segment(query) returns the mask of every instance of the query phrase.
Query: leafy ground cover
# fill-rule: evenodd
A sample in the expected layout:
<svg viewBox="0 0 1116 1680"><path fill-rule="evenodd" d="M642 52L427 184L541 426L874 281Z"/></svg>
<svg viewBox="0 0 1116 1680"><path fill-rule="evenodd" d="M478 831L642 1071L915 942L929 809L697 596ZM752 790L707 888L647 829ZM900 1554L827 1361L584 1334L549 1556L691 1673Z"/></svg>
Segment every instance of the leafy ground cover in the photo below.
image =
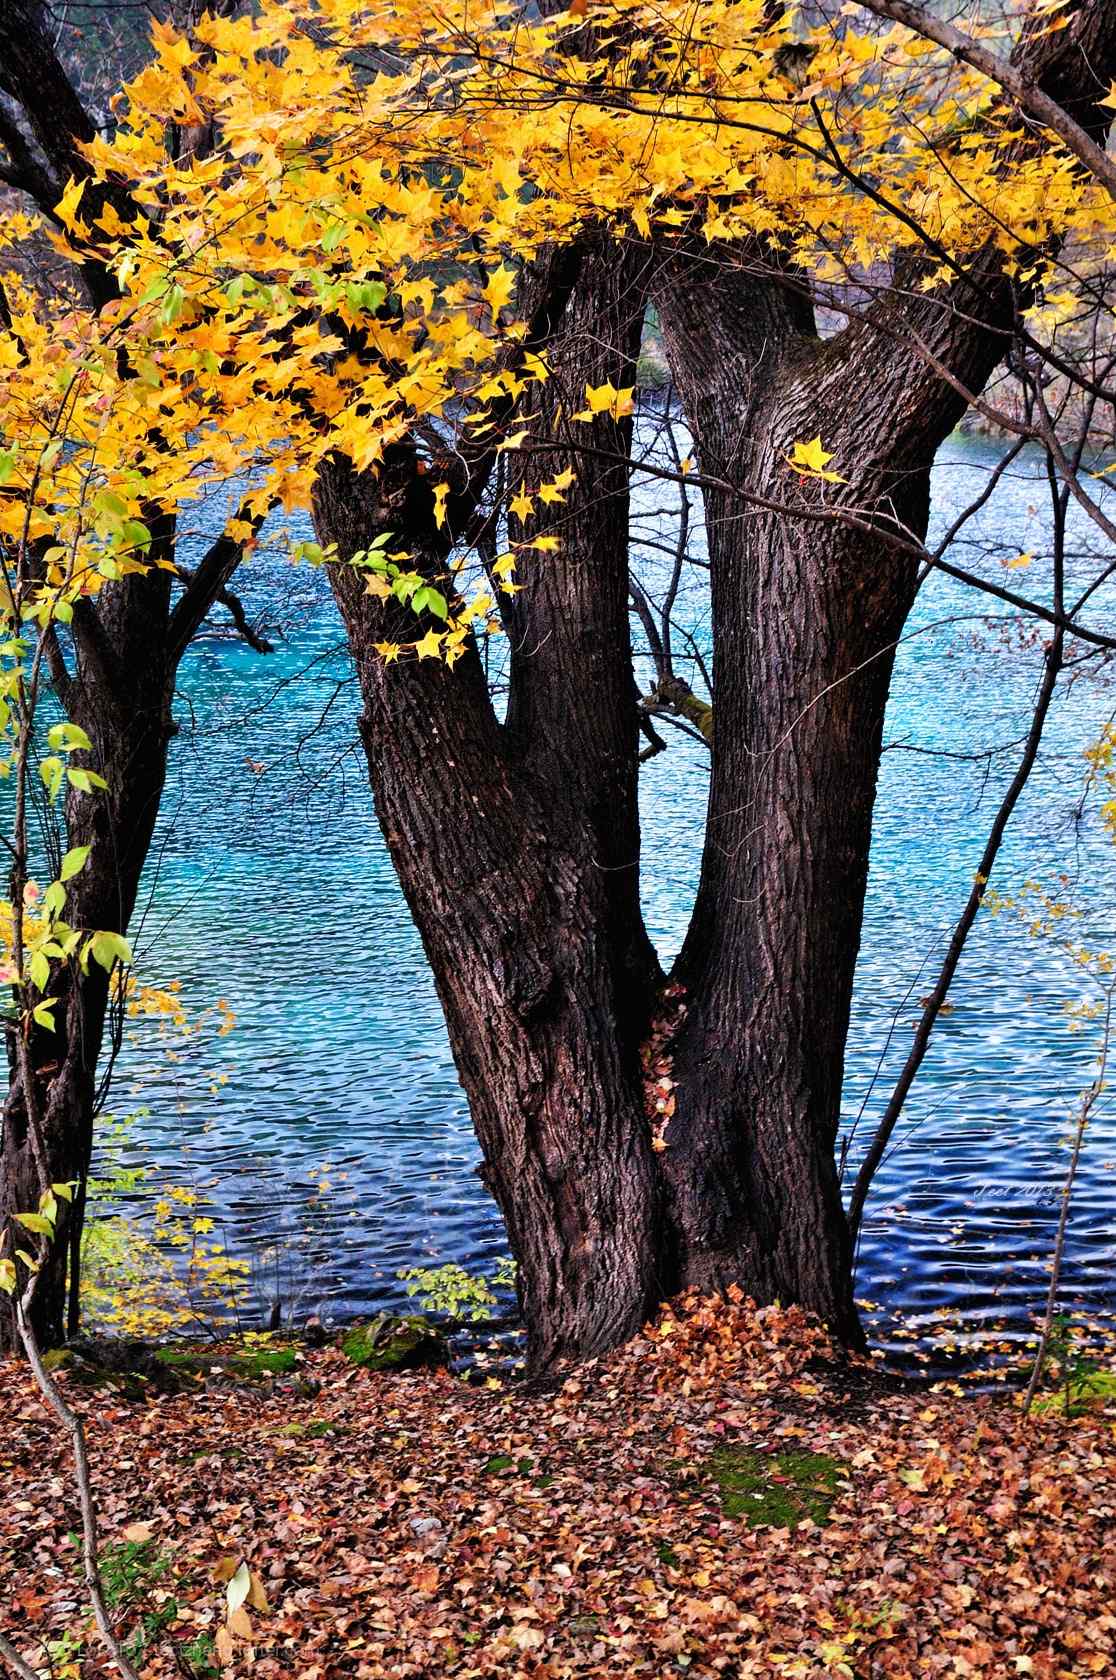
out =
<svg viewBox="0 0 1116 1680"><path fill-rule="evenodd" d="M577 1372L551 1393L465 1382L443 1368L383 1373L352 1365L338 1348L298 1351L295 1367L134 1401L111 1389L83 1389L62 1369L70 1398L86 1412L104 1521L103 1558L119 1620L144 1675L211 1680L220 1673L381 1680L434 1675L816 1677L1040 1676L1047 1680L1116 1675L1116 1411L1110 1394L1024 1419L1012 1395L899 1386L863 1364L844 1364L802 1314L722 1301L669 1310L627 1350ZM100 1674L104 1662L83 1614L68 1463L22 1368L0 1367L0 1625L35 1668L64 1677Z"/></svg>

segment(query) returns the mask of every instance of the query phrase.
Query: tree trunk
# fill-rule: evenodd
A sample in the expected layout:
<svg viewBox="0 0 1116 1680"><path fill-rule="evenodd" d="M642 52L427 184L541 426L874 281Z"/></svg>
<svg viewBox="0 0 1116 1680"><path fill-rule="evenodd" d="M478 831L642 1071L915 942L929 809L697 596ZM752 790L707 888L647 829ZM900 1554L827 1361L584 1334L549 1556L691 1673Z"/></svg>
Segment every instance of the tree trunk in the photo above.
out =
<svg viewBox="0 0 1116 1680"><path fill-rule="evenodd" d="M133 910L165 780L174 666L165 654L170 588L166 572L156 569L102 591L97 634L78 629L79 666L74 677L59 676L66 716L83 728L95 746L88 763L108 781L108 791L86 794L70 788L65 803L64 848L89 845L89 860L69 884L64 916L75 929L125 933ZM54 1032L34 1028L29 1045L51 1182L75 1182L78 1188L73 1203L60 1202L57 1237L35 1292L31 1319L42 1346L51 1347L76 1330L78 1261L84 1211L84 1192L92 1149L98 1060L102 1051L110 977L92 961L86 974L75 961L55 966L48 992L56 1001ZM0 1228L19 1233L12 1216L38 1207L40 1188L28 1134L26 1100L13 1040L9 1029L9 1087L0 1135ZM17 1341L9 1302L0 1295L0 1349L16 1350Z"/></svg>
<svg viewBox="0 0 1116 1680"><path fill-rule="evenodd" d="M660 973L639 912L638 723L627 614L627 425L605 417L583 431L586 440L616 451L618 460L584 470L550 527L563 538L560 553L521 557L520 592L505 615L513 647L507 726L496 718L476 649L472 646L452 671L434 661L410 659L387 667L373 644L416 637L415 615L364 594L359 574L342 565L332 568L332 586L346 623L364 700L361 728L380 823L435 975L456 1063L484 1155L483 1177L502 1209L516 1261L533 1368L599 1351L630 1335L671 1282L660 1273L657 1177L644 1105L639 1050ZM564 427L588 384L632 385L645 295L638 272L617 245L590 240L573 306L551 358L563 403L544 394L542 427L559 446L528 471L535 486L565 466ZM419 474L413 453L393 450L377 487L336 461L321 476L315 505L319 535L349 555L385 530L439 581L445 556L426 487L442 470Z"/></svg>
<svg viewBox="0 0 1116 1680"><path fill-rule="evenodd" d="M674 1054L679 1106L662 1163L671 1188L682 1281L707 1289L736 1282L759 1300L795 1301L809 1307L852 1343L860 1339L851 1293L851 1255L835 1162L846 1040L866 889L871 823L895 643L914 595L914 565L860 536L767 513L721 523L712 507L711 544L720 550L714 569L714 750L706 844L697 907L676 974L691 1005ZM782 453L800 433L778 408L753 443L748 484L772 500L790 497Z"/></svg>
<svg viewBox="0 0 1116 1680"><path fill-rule="evenodd" d="M451 669L433 660L385 664L375 642L415 637L414 615L364 595L360 574L340 564L330 576L347 628L364 701L361 729L378 817L436 981L458 1070L484 1155L482 1175L502 1209L516 1259L534 1366L545 1366L560 1354L587 1355L614 1344L636 1328L654 1295L653 1176L649 1134L643 1117L636 1046L621 1024L625 1009L608 941L600 937L609 915L607 880L585 840L553 820L528 778L511 762L474 647ZM326 467L318 484L315 520L321 537L351 554L380 529L395 529L413 554L417 514L402 524L401 507L340 463Z"/></svg>

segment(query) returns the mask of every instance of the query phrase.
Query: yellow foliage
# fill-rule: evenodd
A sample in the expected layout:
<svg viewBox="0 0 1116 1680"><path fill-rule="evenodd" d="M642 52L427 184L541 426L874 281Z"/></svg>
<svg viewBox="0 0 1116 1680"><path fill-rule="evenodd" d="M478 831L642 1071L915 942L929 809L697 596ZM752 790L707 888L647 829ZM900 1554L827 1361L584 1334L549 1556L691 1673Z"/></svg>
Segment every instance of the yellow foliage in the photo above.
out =
<svg viewBox="0 0 1116 1680"><path fill-rule="evenodd" d="M921 248L919 223L938 243L936 270L915 282L931 290L951 276L950 265L991 240L1012 272L1033 271L1048 234L1073 232L1081 272L1113 243L1116 205L1051 136L1022 147L1010 111L979 74L930 44L850 15L839 32L755 0L712 0L697 10L681 0L632 0L529 17L499 0L450 0L434 12L413 0L263 0L237 17L203 17L192 38L154 24L151 60L117 100L118 129L85 148L94 184L108 181L136 207L130 220L109 203L85 226L91 183L71 180L57 208L74 253L85 249L113 270L121 295L96 312L61 299L48 303L6 278L13 324L0 333L0 537L48 543L38 599L20 610L65 621L74 600L133 568L167 563L150 536L154 512L182 513L215 486L252 473L249 509L307 510L319 464L336 451L374 473L389 446L422 425L501 432L507 405L551 372L516 318L518 276L538 253L589 225L660 240L700 235L719 247L761 236L818 279L856 279L883 259ZM213 149L179 164L167 156L167 119L212 124ZM633 393L605 384L587 389L579 420L629 415ZM789 455L796 470L837 483L818 438ZM440 648L450 658L456 628L481 621L463 595L452 602ZM1074 278L1061 275L1043 307L1065 319L1079 301ZM33 236L27 218L0 216L0 255ZM512 501L518 519L564 491L558 480ZM1014 0L988 34L1009 42L1025 6ZM417 637L390 643L393 658L434 655ZM790 44L805 57L803 76L785 75L781 53ZM438 484L434 511L443 524L449 489ZM245 535L243 510L230 507L230 533ZM511 447L527 440L521 404Z"/></svg>

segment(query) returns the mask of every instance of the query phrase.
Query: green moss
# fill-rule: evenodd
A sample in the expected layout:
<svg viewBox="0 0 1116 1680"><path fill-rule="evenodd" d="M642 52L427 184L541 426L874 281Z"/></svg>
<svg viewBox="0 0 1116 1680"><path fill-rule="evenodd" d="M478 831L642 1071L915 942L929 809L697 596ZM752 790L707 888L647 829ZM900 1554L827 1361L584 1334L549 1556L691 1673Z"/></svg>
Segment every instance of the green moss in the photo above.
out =
<svg viewBox="0 0 1116 1680"><path fill-rule="evenodd" d="M516 1462L510 1455L494 1455L481 1468L482 1475L496 1475L513 1468Z"/></svg>
<svg viewBox="0 0 1116 1680"><path fill-rule="evenodd" d="M279 1374L291 1372L297 1364L297 1352L291 1348L256 1348L231 1357L228 1362L229 1369L238 1376L253 1378L268 1374Z"/></svg>
<svg viewBox="0 0 1116 1680"><path fill-rule="evenodd" d="M448 1350L444 1339L421 1317L390 1318L383 1315L369 1324L354 1325L341 1337L340 1349L353 1364L372 1371L412 1369L417 1367L445 1365L448 1361Z"/></svg>
<svg viewBox="0 0 1116 1680"><path fill-rule="evenodd" d="M750 1527L793 1527L807 1518L819 1524L826 1522L837 1495L839 1483L846 1470L840 1461L824 1454L799 1451L771 1455L739 1447L721 1447L706 1461L705 1472L720 1490L722 1508L726 1516L743 1518Z"/></svg>
<svg viewBox="0 0 1116 1680"><path fill-rule="evenodd" d="M228 1355L218 1355L195 1351L183 1351L164 1347L156 1350L155 1358L163 1365L182 1372L201 1376L215 1370L225 1370L235 1377L250 1380L266 1375L289 1373L296 1368L297 1360L296 1349L270 1346L247 1348L243 1351Z"/></svg>
<svg viewBox="0 0 1116 1680"><path fill-rule="evenodd" d="M281 1427L275 1432L281 1437L287 1439L297 1439L316 1440L332 1436L339 1436L345 1433L343 1429L324 1419L316 1419L308 1423L292 1422Z"/></svg>

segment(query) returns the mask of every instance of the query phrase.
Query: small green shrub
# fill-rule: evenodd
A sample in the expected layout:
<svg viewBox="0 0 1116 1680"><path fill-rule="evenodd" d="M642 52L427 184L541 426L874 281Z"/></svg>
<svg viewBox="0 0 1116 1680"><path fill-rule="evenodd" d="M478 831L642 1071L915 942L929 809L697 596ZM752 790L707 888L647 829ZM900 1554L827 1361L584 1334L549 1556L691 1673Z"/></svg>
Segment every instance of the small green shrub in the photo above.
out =
<svg viewBox="0 0 1116 1680"><path fill-rule="evenodd" d="M161 1552L154 1540L124 1541L110 1543L100 1553L99 1564L105 1600L110 1609L127 1608L139 1602L151 1588L168 1575L171 1565L170 1557Z"/></svg>
<svg viewBox="0 0 1116 1680"><path fill-rule="evenodd" d="M189 1642L180 1647L179 1654L188 1671L192 1673L196 1680L219 1680L220 1670L213 1636L206 1632L202 1632Z"/></svg>
<svg viewBox="0 0 1116 1680"><path fill-rule="evenodd" d="M407 1286L407 1295L418 1298L425 1311L460 1320L480 1321L491 1316L490 1309L497 1304L497 1291L515 1287L515 1262L509 1257L504 1257L491 1277L473 1275L455 1262L431 1268L414 1267L401 1270L396 1274Z"/></svg>

